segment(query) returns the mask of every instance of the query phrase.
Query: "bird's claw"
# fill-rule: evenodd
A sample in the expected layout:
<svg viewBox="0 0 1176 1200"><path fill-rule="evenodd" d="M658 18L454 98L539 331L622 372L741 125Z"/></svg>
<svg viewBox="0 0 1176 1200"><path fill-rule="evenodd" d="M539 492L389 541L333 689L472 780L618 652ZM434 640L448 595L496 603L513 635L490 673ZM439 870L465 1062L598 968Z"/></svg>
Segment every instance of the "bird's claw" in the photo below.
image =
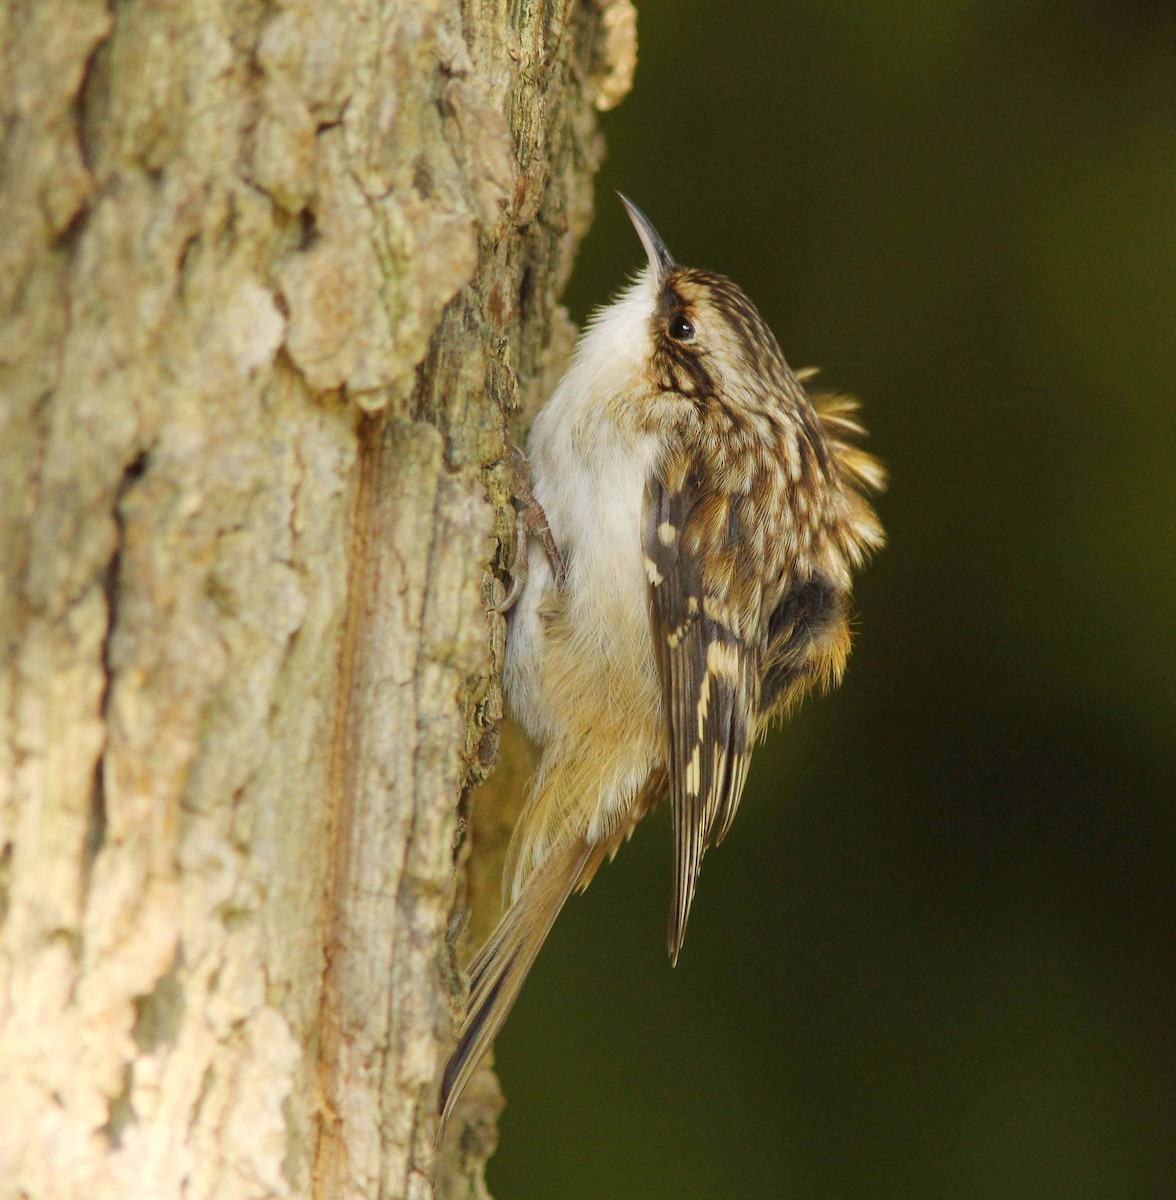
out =
<svg viewBox="0 0 1176 1200"><path fill-rule="evenodd" d="M506 595L500 602L491 606L489 610L503 616L516 604L525 586L528 576L529 538L534 537L540 541L552 570L557 586L561 588L564 582L564 565L550 528L545 511L530 486L528 463L520 450L509 438L505 457L513 473L516 510L515 541L515 554L509 570L510 585Z"/></svg>
<svg viewBox="0 0 1176 1200"><path fill-rule="evenodd" d="M489 611L503 616L511 610L521 595L528 575L528 535L522 511L516 509L515 534L515 551L514 560L509 568L510 586L504 598L496 604L491 605Z"/></svg>

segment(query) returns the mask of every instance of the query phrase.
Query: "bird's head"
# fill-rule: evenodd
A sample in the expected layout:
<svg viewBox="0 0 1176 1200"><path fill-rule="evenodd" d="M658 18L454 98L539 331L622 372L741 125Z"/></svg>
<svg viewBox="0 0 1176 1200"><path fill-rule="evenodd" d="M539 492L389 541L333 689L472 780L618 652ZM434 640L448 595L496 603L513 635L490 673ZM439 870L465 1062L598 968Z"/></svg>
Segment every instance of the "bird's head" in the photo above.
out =
<svg viewBox="0 0 1176 1200"><path fill-rule="evenodd" d="M647 262L630 289L595 316L589 334L603 334L601 350L615 358L631 359L654 391L676 393L698 401L723 398L733 403L748 402L747 391L790 394L797 385L768 326L742 290L722 275L679 265L645 214L622 194L622 200L646 252Z"/></svg>

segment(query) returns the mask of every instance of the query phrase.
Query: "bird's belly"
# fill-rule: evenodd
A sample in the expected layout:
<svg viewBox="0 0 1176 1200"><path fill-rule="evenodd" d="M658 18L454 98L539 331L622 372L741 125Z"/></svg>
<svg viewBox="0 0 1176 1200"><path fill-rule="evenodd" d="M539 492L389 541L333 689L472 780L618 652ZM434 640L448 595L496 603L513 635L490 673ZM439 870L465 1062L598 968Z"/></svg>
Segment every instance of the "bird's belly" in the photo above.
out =
<svg viewBox="0 0 1176 1200"><path fill-rule="evenodd" d="M623 720L640 720L654 715L659 695L648 612L647 583L643 564L641 534L645 484L654 453L653 445L638 441L636 445L596 444L592 457L565 456L559 486L547 486L555 537L568 553L568 574L562 608L565 627L562 638L548 638L549 646L567 646L568 668L597 696L597 703Z"/></svg>
<svg viewBox="0 0 1176 1200"><path fill-rule="evenodd" d="M511 707L544 751L539 775L550 778L556 763L568 790L558 801L568 820L594 840L616 826L653 767L664 755L660 690L650 630L641 542L641 520L645 480L653 455L652 447L638 446L634 452L607 454L594 463L563 452L558 476L541 459L534 462L536 496L544 506L553 534L567 560L565 588L557 590L546 562L536 560L508 632L506 683Z"/></svg>

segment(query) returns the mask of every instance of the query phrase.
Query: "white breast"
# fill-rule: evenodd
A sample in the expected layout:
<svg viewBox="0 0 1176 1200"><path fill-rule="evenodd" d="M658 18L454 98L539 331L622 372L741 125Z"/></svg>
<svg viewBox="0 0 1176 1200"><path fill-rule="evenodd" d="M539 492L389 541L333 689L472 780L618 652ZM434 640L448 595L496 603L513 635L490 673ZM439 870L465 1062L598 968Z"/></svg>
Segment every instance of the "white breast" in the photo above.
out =
<svg viewBox="0 0 1176 1200"><path fill-rule="evenodd" d="M598 661L595 677L604 688L612 677L654 672L640 537L644 488L657 454L656 439L616 423L613 401L631 391L641 374L648 343L647 324L655 301L653 282L646 272L626 294L600 313L582 338L571 368L535 421L528 446L534 492L546 512L554 537L567 559L567 598L579 653ZM540 546L531 545L531 573L511 619L508 635L505 680L512 708L534 738L542 743L559 735L563 721L539 690L544 640L538 612L554 581Z"/></svg>

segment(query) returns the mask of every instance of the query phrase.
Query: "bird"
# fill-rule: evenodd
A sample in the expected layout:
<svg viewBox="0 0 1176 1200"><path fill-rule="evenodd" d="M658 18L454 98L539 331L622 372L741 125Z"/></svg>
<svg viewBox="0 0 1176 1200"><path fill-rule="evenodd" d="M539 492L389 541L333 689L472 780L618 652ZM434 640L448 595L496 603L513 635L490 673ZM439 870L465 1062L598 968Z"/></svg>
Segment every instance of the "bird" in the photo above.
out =
<svg viewBox="0 0 1176 1200"><path fill-rule="evenodd" d="M568 895L584 888L648 813L669 797L675 866L667 936L670 960L678 960L705 850L722 842L739 807L753 746L775 719L788 713L809 690L839 683L850 647L850 597L853 574L885 540L870 497L886 485L883 467L857 444L863 432L851 397L805 392L812 372L793 373L765 320L740 288L722 275L679 265L643 211L620 195L648 259L622 293L590 317L566 373L534 420L527 445L530 485L510 592L503 683L511 712L540 750L529 793L512 838L504 875L505 913L469 967L466 1015L440 1087L441 1129L500 1028ZM532 539L546 551L527 557Z"/></svg>

